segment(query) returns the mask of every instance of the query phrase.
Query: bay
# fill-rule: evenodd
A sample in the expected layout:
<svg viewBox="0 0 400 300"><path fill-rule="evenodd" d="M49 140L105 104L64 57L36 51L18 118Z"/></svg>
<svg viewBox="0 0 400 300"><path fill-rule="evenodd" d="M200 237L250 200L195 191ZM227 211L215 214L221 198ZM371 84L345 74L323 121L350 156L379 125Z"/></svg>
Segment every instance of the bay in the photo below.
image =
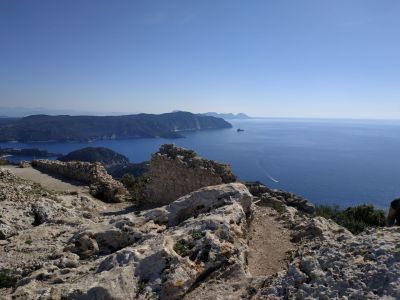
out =
<svg viewBox="0 0 400 300"><path fill-rule="evenodd" d="M365 203L371 203L381 208L387 208L391 200L400 195L400 121L343 120L270 119L251 119L247 120L232 120L233 129L211 130L185 133L185 139L160 139L108 140L86 143L0 143L0 147L29 148L38 148L57 153L65 153L88 146L100 146L107 147L127 156L133 162L139 162L150 159L151 154L157 151L160 145L167 143L174 143L179 146L192 149L203 157L230 164L241 180L258 180L272 188L278 188L301 195L318 204L337 204L343 207ZM244 132L237 132L237 128L243 128Z"/></svg>

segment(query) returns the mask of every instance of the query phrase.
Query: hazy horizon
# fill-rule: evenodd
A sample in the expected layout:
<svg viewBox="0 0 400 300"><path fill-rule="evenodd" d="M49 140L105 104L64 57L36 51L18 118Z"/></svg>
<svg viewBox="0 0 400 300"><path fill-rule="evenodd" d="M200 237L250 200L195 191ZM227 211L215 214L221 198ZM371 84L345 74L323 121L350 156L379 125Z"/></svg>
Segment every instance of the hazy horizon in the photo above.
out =
<svg viewBox="0 0 400 300"><path fill-rule="evenodd" d="M3 42L0 51L0 107L32 109L42 108L52 111L73 111L100 114L162 113L178 110L194 112L245 113L253 117L293 118L400 119L400 40L400 2L392 0L340 0L332 2L315 0L274 2L258 0L250 3L241 1L133 1L54 1L46 0L38 2L5 0L0 3L0 36Z"/></svg>
<svg viewBox="0 0 400 300"><path fill-rule="evenodd" d="M183 110L176 110L157 113L153 112L110 112L88 111L76 111L68 109L54 109L56 110L41 108L30 108L12 107L7 109L14 112L12 114L0 113L0 117L0 118L4 117L19 118L32 115L44 115L57 116L61 115L80 116L120 116L124 115L147 114L161 114L177 112ZM251 119L264 119L301 120L324 120L361 121L393 121L400 122L400 118L383 118L343 117L314 117L280 116L254 116L244 112L212 111L203 111L199 112L187 111L182 112L189 112L195 114L204 114L208 113L229 114L231 113L236 115L243 113L247 115ZM0 112L5 108L6 107L0 107Z"/></svg>

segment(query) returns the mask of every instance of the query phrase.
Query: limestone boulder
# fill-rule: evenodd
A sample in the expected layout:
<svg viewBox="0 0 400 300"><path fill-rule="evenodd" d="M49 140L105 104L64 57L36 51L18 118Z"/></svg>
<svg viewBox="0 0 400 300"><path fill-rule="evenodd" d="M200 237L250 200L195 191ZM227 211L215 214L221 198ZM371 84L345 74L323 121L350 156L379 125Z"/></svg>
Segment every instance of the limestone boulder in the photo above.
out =
<svg viewBox="0 0 400 300"><path fill-rule="evenodd" d="M400 231L399 227L370 229L356 236L338 231L334 226L331 235L329 228L332 224L319 218L310 224L311 232L317 237L309 240L300 247L298 255L290 264L289 271L275 278L266 289L260 289L257 297L262 298L280 299L290 297L298 299L388 299L400 299L400 285L400 257L398 249L398 240L400 236Z"/></svg>
<svg viewBox="0 0 400 300"><path fill-rule="evenodd" d="M213 186L202 188L178 199L172 203L164 207L158 208L152 210L146 211L143 215L146 220L152 220L158 223L166 223L170 226L175 226L189 218L199 216L197 215L211 211L223 206L230 205L234 203L239 203L246 215L250 212L252 201L252 196L247 189L246 186L240 183L231 183L229 184Z"/></svg>
<svg viewBox="0 0 400 300"><path fill-rule="evenodd" d="M18 297L25 295L31 299L41 299L47 295L63 295L64 299L91 299L95 297L102 299L180 299L208 274L220 269L232 268L238 270L237 276L249 275L246 263L248 248L246 239L247 223L252 210L252 197L244 185L236 183L204 188L183 197L170 205L136 214L130 214L98 223L85 225L85 229L76 232L69 240L63 254L55 255L49 265L44 266L19 282L13 296Z"/></svg>

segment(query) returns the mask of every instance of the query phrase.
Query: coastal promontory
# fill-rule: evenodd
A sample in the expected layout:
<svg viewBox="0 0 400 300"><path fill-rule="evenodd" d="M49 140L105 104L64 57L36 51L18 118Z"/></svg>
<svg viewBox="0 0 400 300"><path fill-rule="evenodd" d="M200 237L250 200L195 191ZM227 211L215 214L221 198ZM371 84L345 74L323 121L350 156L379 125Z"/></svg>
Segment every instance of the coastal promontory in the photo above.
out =
<svg viewBox="0 0 400 300"><path fill-rule="evenodd" d="M215 129L231 128L233 126L223 119L210 116L199 115L188 112L175 112L156 115L157 114L142 114L118 116L77 116L61 115L57 116L41 115L34 115L18 119L12 119L8 122L4 122L0 123L0 142L15 141L27 142L48 141L87 141L117 139L150 138L160 137L169 138L175 138L182 137L182 132Z"/></svg>

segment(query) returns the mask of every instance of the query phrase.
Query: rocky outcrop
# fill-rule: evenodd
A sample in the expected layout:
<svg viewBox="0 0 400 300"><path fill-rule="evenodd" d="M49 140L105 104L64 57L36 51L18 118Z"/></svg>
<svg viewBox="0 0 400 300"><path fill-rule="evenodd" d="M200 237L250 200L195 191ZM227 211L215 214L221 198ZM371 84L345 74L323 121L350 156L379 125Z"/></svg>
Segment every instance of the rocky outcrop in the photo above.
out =
<svg viewBox="0 0 400 300"><path fill-rule="evenodd" d="M396 227L389 228L371 229L359 235L354 236L333 222L318 217L304 229L302 235L309 240L298 249L298 254L290 264L288 272L280 274L267 288L260 290L258 296L267 299L282 298L286 299L292 297L298 299L313 298L324 299L400 299L400 271L399 267L400 259L397 243L400 237L400 229Z"/></svg>
<svg viewBox="0 0 400 300"><path fill-rule="evenodd" d="M201 158L193 151L177 147L171 144L167 144L160 147L160 150L152 156L150 163L149 182L146 187L145 192L147 201L161 205L170 203L180 197L205 186L209 186L232 182L236 182L236 177L232 172L229 165L221 164L214 161Z"/></svg>
<svg viewBox="0 0 400 300"><path fill-rule="evenodd" d="M41 170L75 180L90 184L90 191L92 195L107 202L122 202L129 199L129 193L119 181L113 179L111 175L109 175L105 169L100 163L75 162L63 162L51 160L32 160L32 166Z"/></svg>
<svg viewBox="0 0 400 300"><path fill-rule="evenodd" d="M245 183L249 190L251 194L259 199L261 203L259 204L277 208L283 205L285 205L296 208L300 211L311 215L315 213L315 206L310 202L306 199L295 194L283 191L270 189L261 183L259 182L247 182Z"/></svg>
<svg viewBox="0 0 400 300"><path fill-rule="evenodd" d="M258 183L244 185L237 182L204 187L191 192L163 206L136 212L125 203L106 204L88 195L50 192L37 185L19 178L0 168L0 284L8 278L7 285L0 285L0 298L11 299L200 299L224 300L231 299L400 299L400 262L399 247L400 229L396 227L371 229L359 235L353 235L349 231L330 220L314 216L313 206L304 199L289 193L272 190ZM263 233L261 225L258 234L252 234L258 217L254 210L264 211L258 218L273 218L275 226L270 222L261 223L280 231L278 236L290 237L290 250L287 246L283 263L275 274L254 273L248 262L255 243L258 251L267 250L262 243L248 242ZM163 159L175 161L180 169L185 162L185 172L202 164L193 152L166 147ZM278 239L271 239L268 246L282 249ZM213 172L232 179L227 172Z"/></svg>
<svg viewBox="0 0 400 300"><path fill-rule="evenodd" d="M10 275L19 280L48 264L48 261L53 261L57 265L62 263L70 268L72 263L67 263L71 256L67 253L63 253L62 250L69 236L83 226L94 222L98 217L97 212L103 203L86 195L57 194L47 191L40 186L31 182L23 180L15 176L9 171L0 168L0 278L0 299L3 299L2 285L4 279L2 270L10 270ZM88 214L93 214L91 218L87 218ZM58 253L56 258L53 256Z"/></svg>
<svg viewBox="0 0 400 300"><path fill-rule="evenodd" d="M57 247L46 247L54 251L40 256L41 264L25 272L24 278L18 281L16 289L11 292L13 297L20 299L175 299L181 299L212 273L218 271L230 273L235 269L236 278L250 276L246 264L247 247L246 235L249 217L252 210L252 197L244 185L237 183L203 188L181 198L167 206L145 211L139 214L127 214L123 216L106 218L99 222L89 222L81 224L83 228L71 235L71 230L65 233L61 239L65 241L66 237L70 236L62 250ZM34 246L38 247L33 230L39 231L37 226L30 232L31 239L35 239ZM41 229L42 234L49 225L46 221ZM47 239L43 239L42 243L48 243ZM6 261L5 267L10 268Z"/></svg>
<svg viewBox="0 0 400 300"><path fill-rule="evenodd" d="M28 161L22 160L21 162L20 160L19 167L22 168L29 168L31 167L31 163Z"/></svg>

